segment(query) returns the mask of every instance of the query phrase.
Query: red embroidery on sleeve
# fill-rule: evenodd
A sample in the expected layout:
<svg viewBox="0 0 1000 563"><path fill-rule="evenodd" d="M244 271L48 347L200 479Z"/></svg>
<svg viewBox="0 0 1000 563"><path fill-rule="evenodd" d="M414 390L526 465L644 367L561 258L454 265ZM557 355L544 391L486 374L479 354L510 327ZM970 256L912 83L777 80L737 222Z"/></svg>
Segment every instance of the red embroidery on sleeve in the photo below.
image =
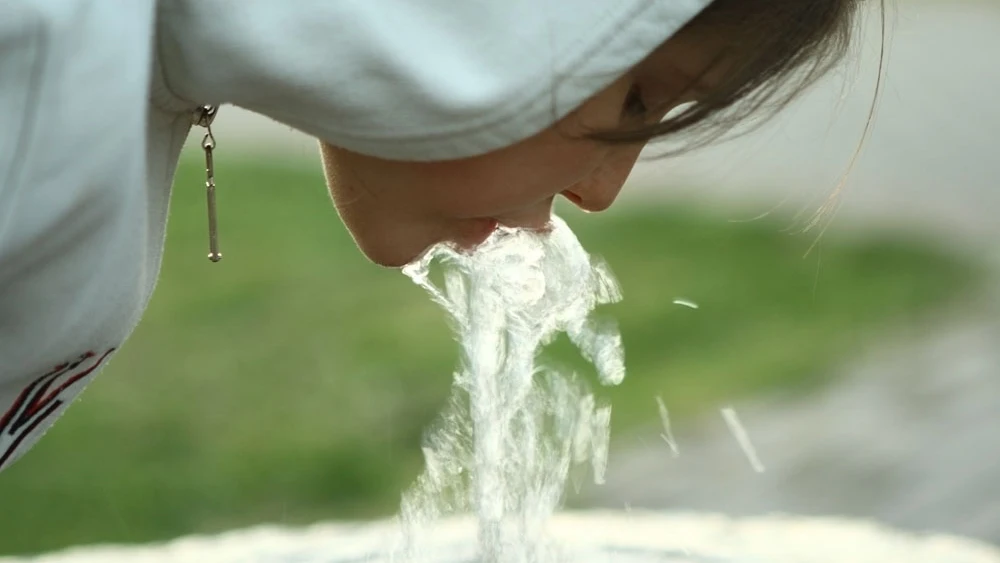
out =
<svg viewBox="0 0 1000 563"><path fill-rule="evenodd" d="M70 399L82 390L86 382L82 381L95 372L115 350L113 347L99 356L93 352L83 354L73 361L60 364L36 379L21 392L10 407L0 418L0 471L15 458L20 446L40 425L54 421L53 414L60 410Z"/></svg>

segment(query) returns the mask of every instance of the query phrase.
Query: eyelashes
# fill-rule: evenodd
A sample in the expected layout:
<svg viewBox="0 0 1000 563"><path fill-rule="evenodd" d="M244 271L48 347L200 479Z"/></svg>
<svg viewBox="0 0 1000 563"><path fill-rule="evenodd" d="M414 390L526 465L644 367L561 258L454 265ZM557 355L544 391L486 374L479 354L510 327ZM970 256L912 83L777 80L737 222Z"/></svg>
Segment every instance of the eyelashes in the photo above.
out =
<svg viewBox="0 0 1000 563"><path fill-rule="evenodd" d="M630 88L623 103L622 114L622 118L630 118L641 117L648 113L649 109L644 98L641 87L634 83Z"/></svg>

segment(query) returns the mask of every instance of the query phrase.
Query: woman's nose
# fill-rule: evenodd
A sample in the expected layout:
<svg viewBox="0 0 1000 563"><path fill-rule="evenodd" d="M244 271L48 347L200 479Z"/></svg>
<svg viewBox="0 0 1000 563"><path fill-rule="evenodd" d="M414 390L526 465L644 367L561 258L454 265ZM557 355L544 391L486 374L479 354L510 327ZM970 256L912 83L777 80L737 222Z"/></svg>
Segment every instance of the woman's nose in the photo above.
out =
<svg viewBox="0 0 1000 563"><path fill-rule="evenodd" d="M613 158L606 161L589 176L561 194L584 211L593 212L599 212L607 210L616 200L639 155L639 150L620 153Z"/></svg>
<svg viewBox="0 0 1000 563"><path fill-rule="evenodd" d="M615 201L621 189L621 184L615 185L595 187L591 185L581 185L573 186L573 189L565 191L561 194L582 210L588 212L601 212L607 210Z"/></svg>

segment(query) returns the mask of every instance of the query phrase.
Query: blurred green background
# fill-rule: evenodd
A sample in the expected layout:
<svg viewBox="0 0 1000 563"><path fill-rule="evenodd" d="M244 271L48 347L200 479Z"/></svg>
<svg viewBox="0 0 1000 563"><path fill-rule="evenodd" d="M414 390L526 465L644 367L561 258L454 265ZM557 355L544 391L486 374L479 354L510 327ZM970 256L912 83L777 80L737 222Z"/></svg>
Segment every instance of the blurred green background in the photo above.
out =
<svg viewBox="0 0 1000 563"><path fill-rule="evenodd" d="M206 261L206 226L200 162L184 160L176 184L162 277L147 315L131 340L42 442L0 477L0 554L45 551L77 543L139 542L268 522L289 523L391 515L402 491L421 470L420 439L447 397L457 350L442 313L400 273L367 264L336 217L317 167L233 158L219 162L222 264ZM979 268L907 236L879 236L842 240L830 235L806 257L815 235L789 234L787 216L741 223L689 206L625 206L605 214L586 216L564 207L559 209L590 251L607 259L623 285L625 300L600 312L621 322L629 371L623 386L598 391L613 404L616 434L657 422L655 395L669 396L673 417L691 417L735 398L759 392L801 393L824 383L822 375L854 346L893 325L926 313L968 289L979 280ZM551 353L561 362L585 369L567 345L557 343ZM697 310L672 304L681 297L700 304Z"/></svg>

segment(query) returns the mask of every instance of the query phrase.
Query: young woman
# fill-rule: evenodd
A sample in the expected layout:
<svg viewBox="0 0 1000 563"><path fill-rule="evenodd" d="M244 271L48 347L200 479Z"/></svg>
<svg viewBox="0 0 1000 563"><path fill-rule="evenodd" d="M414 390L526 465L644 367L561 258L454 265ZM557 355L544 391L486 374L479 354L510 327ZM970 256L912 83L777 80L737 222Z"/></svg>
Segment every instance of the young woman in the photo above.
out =
<svg viewBox="0 0 1000 563"><path fill-rule="evenodd" d="M611 206L645 142L658 137L694 132L701 141L782 105L831 67L845 53L861 0L247 0L128 0L25 0L0 4L0 469L25 452L107 362L139 321L158 276L172 179L182 144L193 126L209 126L217 108L234 103L317 137L334 202L362 252L379 265L401 266L442 240L473 248L499 224L530 227L546 224L554 197L563 196L586 210L599 211Z"/></svg>

